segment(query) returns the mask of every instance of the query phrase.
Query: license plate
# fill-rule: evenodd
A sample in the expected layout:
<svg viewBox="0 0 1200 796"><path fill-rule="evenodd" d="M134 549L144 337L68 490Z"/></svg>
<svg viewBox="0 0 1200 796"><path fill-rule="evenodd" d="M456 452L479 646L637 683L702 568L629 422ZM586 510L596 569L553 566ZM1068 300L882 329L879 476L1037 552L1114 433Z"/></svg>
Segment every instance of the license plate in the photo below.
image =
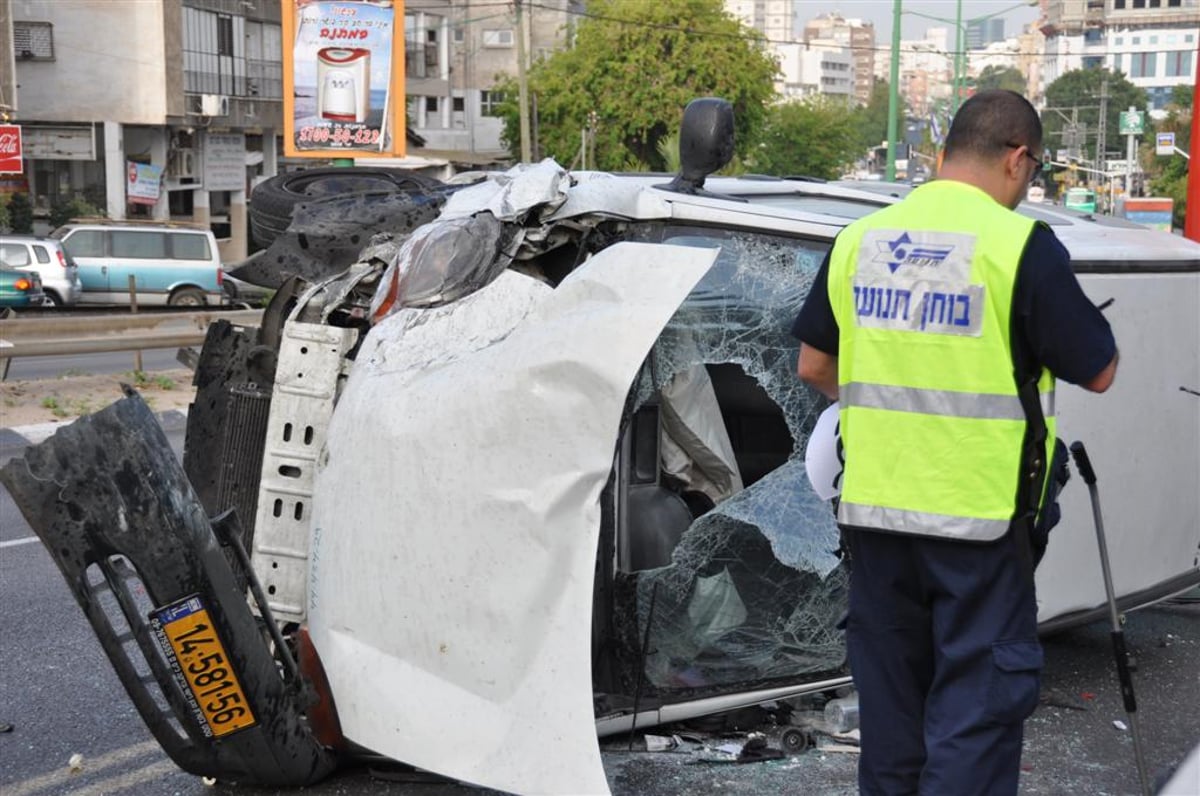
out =
<svg viewBox="0 0 1200 796"><path fill-rule="evenodd" d="M197 721L207 736L218 738L257 724L226 650L200 597L191 596L150 613L150 621L164 653Z"/></svg>

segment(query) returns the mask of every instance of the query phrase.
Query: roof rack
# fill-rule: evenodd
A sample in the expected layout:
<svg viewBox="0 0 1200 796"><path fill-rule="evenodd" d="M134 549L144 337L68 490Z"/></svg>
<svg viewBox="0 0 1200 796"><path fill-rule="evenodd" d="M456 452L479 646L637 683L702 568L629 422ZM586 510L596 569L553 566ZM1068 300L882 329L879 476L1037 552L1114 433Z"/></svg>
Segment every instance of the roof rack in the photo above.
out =
<svg viewBox="0 0 1200 796"><path fill-rule="evenodd" d="M205 230L210 228L206 225L198 222L179 220L135 219L113 219L101 216L82 216L69 219L65 224L84 224L108 226L143 226Z"/></svg>

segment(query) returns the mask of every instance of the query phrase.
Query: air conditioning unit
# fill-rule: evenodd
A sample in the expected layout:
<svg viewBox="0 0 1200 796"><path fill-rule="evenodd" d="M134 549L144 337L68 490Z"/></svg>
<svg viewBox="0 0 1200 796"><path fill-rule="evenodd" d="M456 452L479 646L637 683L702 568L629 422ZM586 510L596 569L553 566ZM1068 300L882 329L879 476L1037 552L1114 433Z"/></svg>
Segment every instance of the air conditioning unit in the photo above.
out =
<svg viewBox="0 0 1200 796"><path fill-rule="evenodd" d="M181 180L194 178L197 173L197 162L195 150L188 148L180 148L169 151L167 173L169 177Z"/></svg>
<svg viewBox="0 0 1200 796"><path fill-rule="evenodd" d="M210 117L225 116L229 115L229 97L224 95L217 95L205 94L201 96L201 115Z"/></svg>

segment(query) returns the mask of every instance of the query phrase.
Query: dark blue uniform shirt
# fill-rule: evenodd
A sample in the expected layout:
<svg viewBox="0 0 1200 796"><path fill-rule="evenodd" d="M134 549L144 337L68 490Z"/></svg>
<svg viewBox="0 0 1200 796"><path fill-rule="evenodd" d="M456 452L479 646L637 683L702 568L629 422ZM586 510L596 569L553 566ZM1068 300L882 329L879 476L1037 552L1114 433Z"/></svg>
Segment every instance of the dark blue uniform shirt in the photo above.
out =
<svg viewBox="0 0 1200 796"><path fill-rule="evenodd" d="M1067 251L1048 227L1037 223L1023 253L1014 288L1013 325L1014 357L1020 372L1033 363L1046 367L1057 377L1076 384L1087 383L1109 364L1116 352L1115 342L1107 320L1083 292L1071 268ZM829 255L825 257L813 286L792 327L792 334L806 344L835 357L839 349L839 331L828 296Z"/></svg>

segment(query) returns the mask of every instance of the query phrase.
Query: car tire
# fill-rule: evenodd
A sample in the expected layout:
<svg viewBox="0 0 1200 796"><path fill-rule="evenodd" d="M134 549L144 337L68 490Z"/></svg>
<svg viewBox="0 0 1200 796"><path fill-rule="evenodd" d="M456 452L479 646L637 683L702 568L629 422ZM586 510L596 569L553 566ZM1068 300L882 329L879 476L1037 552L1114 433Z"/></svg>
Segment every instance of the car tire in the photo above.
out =
<svg viewBox="0 0 1200 796"><path fill-rule="evenodd" d="M168 305L174 307L202 307L206 305L205 297L203 292L195 288L183 288L174 292L170 297L168 301Z"/></svg>
<svg viewBox="0 0 1200 796"><path fill-rule="evenodd" d="M55 309L61 309L64 305L60 297L55 293L51 291L45 291L45 304L44 306Z"/></svg>
<svg viewBox="0 0 1200 796"><path fill-rule="evenodd" d="M443 186L440 181L407 170L376 167L333 167L307 170L282 174L260 183L252 192L249 211L251 236L258 245L266 248L290 225L294 208L298 203L316 201L333 197L364 193L388 194L430 191Z"/></svg>

